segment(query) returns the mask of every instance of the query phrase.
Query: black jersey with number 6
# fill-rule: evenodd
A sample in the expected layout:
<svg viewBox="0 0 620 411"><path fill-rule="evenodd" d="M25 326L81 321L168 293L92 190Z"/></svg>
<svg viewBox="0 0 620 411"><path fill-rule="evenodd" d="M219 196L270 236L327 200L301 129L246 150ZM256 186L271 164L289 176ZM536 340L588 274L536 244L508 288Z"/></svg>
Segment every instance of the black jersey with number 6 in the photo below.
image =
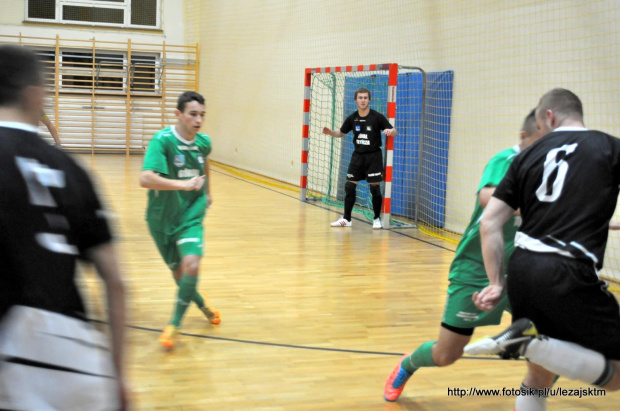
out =
<svg viewBox="0 0 620 411"><path fill-rule="evenodd" d="M0 318L15 304L39 308L78 318L84 318L84 306L74 281L76 258L85 258L85 253L89 248L111 241L111 235L99 201L88 176L66 153L50 146L26 125L19 123L1 123L0 128Z"/></svg>
<svg viewBox="0 0 620 411"><path fill-rule="evenodd" d="M599 270L602 266L608 234L608 225L616 207L620 181L620 140L602 132L578 128L561 128L549 134L524 151L515 159L504 178L493 195L521 212L522 223L515 239L515 246L538 252L551 252L579 259L591 260Z"/></svg>

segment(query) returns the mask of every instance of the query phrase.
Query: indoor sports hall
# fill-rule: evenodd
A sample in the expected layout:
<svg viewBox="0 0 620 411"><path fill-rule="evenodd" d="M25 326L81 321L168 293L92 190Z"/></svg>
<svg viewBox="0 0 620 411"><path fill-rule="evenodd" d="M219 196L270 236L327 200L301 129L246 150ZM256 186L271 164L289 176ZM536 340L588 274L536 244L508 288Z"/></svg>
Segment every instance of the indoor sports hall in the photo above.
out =
<svg viewBox="0 0 620 411"><path fill-rule="evenodd" d="M134 410L415 410L512 409L526 369L526 361L466 356L449 367L419 370L394 404L382 399L385 381L398 359L422 343L436 338L443 314L450 263L471 216L484 166L497 152L517 145L521 123L545 92L556 87L569 88L583 100L585 126L620 137L620 3L612 0L576 1L423 0L403 1L260 0L256 1L171 0L3 0L0 18L0 43L20 44L34 49L45 65L48 90L45 112L57 129L63 148L91 173L112 220L129 295L126 368ZM150 235L144 218L148 193L139 183L145 152L155 132L175 123L176 98L187 89L199 92L206 98L206 116L200 131L212 139L210 184L213 203L207 212L198 290L222 313L221 325L210 324L195 306L187 310L177 347L165 352L156 340L169 319L177 288ZM383 229L372 229L372 206L366 182L359 183L351 228L329 227L342 215L346 169L353 147L350 136L338 140L321 133L323 127L337 128L356 107L352 94L360 85L372 91L371 107L385 115L400 133L394 138L384 138ZM547 399L549 410L617 410L618 393L592 394L587 384L560 378L555 386L566 390ZM105 332L106 316L100 281L90 266L82 265L80 282L92 320ZM620 233L611 231L601 274L617 297L620 293ZM500 332L512 322L506 313L500 325L476 328L474 339ZM41 124L41 137L53 142L48 130Z"/></svg>

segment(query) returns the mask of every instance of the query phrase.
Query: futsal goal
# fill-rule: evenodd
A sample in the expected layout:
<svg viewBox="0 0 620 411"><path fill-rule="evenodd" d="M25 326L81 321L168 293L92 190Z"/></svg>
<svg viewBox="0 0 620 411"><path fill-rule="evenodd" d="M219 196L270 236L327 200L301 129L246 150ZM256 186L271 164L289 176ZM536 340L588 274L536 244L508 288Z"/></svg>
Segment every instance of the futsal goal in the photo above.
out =
<svg viewBox="0 0 620 411"><path fill-rule="evenodd" d="M453 77L453 71L426 72L421 68L390 63L353 66L310 68L305 70L303 130L302 128L302 166L300 184L302 201L320 201L328 205L343 206L346 173L353 150L352 134L340 138L333 138L322 133L323 126L338 130L345 118L358 109L354 100L354 91L363 86L371 91L370 107L384 114L398 131L397 137L383 136L384 180L382 184L383 200L381 220L384 228L411 227L424 227L442 229L444 225ZM371 198L366 181L361 181L358 186L356 202L354 210L369 219L373 217Z"/></svg>

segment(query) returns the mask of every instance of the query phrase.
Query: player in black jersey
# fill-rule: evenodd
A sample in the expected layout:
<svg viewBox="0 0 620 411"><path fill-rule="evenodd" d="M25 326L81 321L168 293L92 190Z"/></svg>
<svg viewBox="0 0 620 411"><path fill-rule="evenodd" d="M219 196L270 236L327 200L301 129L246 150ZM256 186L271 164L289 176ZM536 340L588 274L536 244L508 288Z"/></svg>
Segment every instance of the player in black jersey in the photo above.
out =
<svg viewBox="0 0 620 411"><path fill-rule="evenodd" d="M605 133L585 129L581 101L574 93L565 89L553 89L542 97L536 112L538 127L548 134L516 158L488 204L481 221L482 249L490 285L472 297L479 308L489 310L497 303L506 288L512 308L513 325L500 335L471 344L464 350L470 354L495 352L505 356L522 355L528 359L529 370L523 385L539 389L550 387L556 374L613 390L620 389L620 308L616 299L607 289L607 284L598 277L597 271L602 267L610 220L616 207L620 182L620 140ZM502 274L503 242L500 229L517 208L521 211L522 223L515 237L516 249L509 261L507 285Z"/></svg>
<svg viewBox="0 0 620 411"><path fill-rule="evenodd" d="M123 409L126 405L122 364L125 309L124 289L110 232L101 205L88 176L67 154L47 144L37 133L45 91L41 68L34 54L22 47L2 45L0 52L0 409L82 409L94 410ZM83 302L75 282L77 258L93 261L106 287L112 346L111 354L105 337L87 321Z"/></svg>
<svg viewBox="0 0 620 411"><path fill-rule="evenodd" d="M367 88L361 87L355 91L354 96L358 109L345 120L339 130L331 130L327 127L323 127L323 133L339 139L353 130L353 139L354 149L348 169L345 187L344 216L330 225L334 227L351 227L351 215L356 199L356 188L359 181L364 180L368 182L371 194L374 214L373 229L382 229L380 218L382 199L380 185L383 175L383 159L381 149L381 132L387 136L397 136L397 131L389 122L384 115L370 108L371 93Z"/></svg>

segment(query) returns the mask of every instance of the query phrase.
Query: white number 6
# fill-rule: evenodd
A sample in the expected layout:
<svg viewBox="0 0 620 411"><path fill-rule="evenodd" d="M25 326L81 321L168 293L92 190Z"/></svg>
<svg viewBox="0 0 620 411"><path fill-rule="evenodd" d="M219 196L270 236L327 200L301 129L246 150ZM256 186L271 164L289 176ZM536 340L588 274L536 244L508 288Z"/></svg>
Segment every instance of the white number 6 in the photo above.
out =
<svg viewBox="0 0 620 411"><path fill-rule="evenodd" d="M576 143L549 150L544 165L544 169L542 182L536 191L536 195L541 202L553 202L557 200L561 194L569 166L565 160L567 156L574 152L578 144Z"/></svg>

